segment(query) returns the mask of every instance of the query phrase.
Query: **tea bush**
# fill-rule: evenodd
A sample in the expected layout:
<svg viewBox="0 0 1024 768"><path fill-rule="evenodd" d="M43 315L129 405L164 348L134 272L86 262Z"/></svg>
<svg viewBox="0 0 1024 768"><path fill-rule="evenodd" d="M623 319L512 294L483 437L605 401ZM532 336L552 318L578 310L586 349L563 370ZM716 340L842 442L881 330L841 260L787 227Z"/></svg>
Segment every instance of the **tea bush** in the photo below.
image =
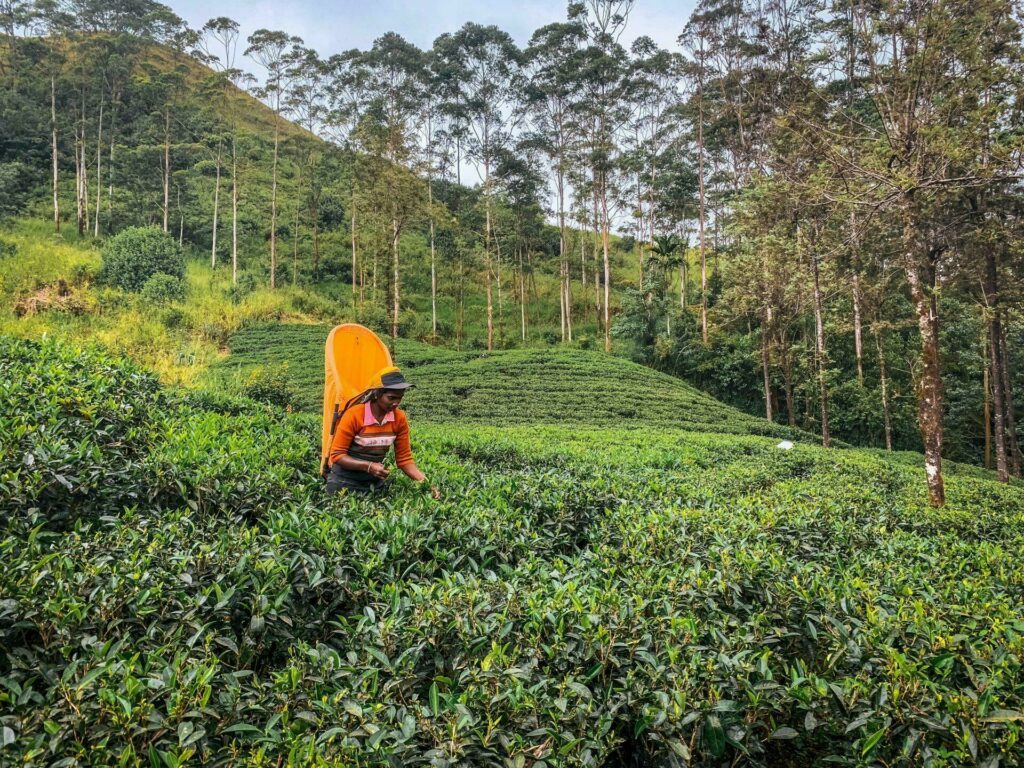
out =
<svg viewBox="0 0 1024 768"><path fill-rule="evenodd" d="M777 450L775 438L670 429L557 424L508 427L412 421L417 460L444 494L439 503L402 478L378 499L325 497L316 473L319 418L276 415L266 406L214 394L165 392L137 370L95 352L77 353L56 345L7 342L0 349L5 385L0 473L6 514L0 534L0 763L21 765L406 765L585 766L1022 765L1024 617L1024 487L1000 485L979 470L950 466L946 509L928 508L917 463L864 451ZM82 449L117 488L81 491L93 511L53 526L59 500L21 490L25 457L56 428L66 436L35 465L58 466L54 452Z"/></svg>
<svg viewBox="0 0 1024 768"><path fill-rule="evenodd" d="M404 407L418 420L466 422L509 425L532 423L575 423L597 426L644 422L647 426L816 439L810 435L755 418L723 404L678 379L625 360L583 350L565 349L527 349L486 352L462 352L399 339L396 360L417 386L405 398ZM322 406L324 344L329 328L323 325L260 325L242 330L230 338L231 356L215 366L210 380L222 384L272 365L286 365L285 377L295 394L295 407L317 413Z"/></svg>
<svg viewBox="0 0 1024 768"><path fill-rule="evenodd" d="M104 282L128 291L140 291L151 277L158 274L164 274L183 279L185 272L185 262L180 248L174 238L156 227L129 227L110 238L102 248L102 265L100 277Z"/></svg>
<svg viewBox="0 0 1024 768"><path fill-rule="evenodd" d="M140 292L143 299L153 305L158 305L185 300L185 282L180 278L166 273L157 273L148 278L145 282Z"/></svg>

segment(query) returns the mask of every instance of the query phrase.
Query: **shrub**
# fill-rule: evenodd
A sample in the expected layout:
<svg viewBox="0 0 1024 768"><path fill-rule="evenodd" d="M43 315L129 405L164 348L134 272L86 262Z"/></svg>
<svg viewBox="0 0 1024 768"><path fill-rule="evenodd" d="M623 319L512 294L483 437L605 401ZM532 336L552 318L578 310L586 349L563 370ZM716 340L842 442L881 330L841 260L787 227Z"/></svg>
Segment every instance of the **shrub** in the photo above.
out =
<svg viewBox="0 0 1024 768"><path fill-rule="evenodd" d="M253 371L240 394L253 400L267 403L284 408L292 408L296 400L296 395L289 383L286 373L286 365L272 369L259 368Z"/></svg>
<svg viewBox="0 0 1024 768"><path fill-rule="evenodd" d="M105 283L130 291L140 291L151 277L157 274L171 275L180 279L184 277L185 264L181 250L176 241L166 233L155 227L132 227L122 231L110 239L103 248L100 277Z"/></svg>
<svg viewBox="0 0 1024 768"><path fill-rule="evenodd" d="M295 293L291 301L293 309L297 312L325 319L337 317L339 313L339 307L338 303L325 296L310 292Z"/></svg>
<svg viewBox="0 0 1024 768"><path fill-rule="evenodd" d="M260 282L258 278L251 273L246 272L239 275L236 283L232 285L227 289L226 294L228 298L233 304L238 305L249 295L259 288Z"/></svg>
<svg viewBox="0 0 1024 768"><path fill-rule="evenodd" d="M146 301L157 305L180 301L185 298L185 284L181 278L165 273L158 273L151 276L142 287L141 294Z"/></svg>
<svg viewBox="0 0 1024 768"><path fill-rule="evenodd" d="M165 328L170 329L180 328L184 323L186 319L184 311L176 307L164 308L160 315L160 319Z"/></svg>

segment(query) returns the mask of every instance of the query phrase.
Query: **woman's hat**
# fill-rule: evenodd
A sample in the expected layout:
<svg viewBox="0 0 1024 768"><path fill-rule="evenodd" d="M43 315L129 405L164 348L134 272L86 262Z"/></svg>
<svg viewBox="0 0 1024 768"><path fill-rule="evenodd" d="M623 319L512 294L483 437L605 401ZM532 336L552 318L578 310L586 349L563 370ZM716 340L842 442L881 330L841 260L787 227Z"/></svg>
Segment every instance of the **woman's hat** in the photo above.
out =
<svg viewBox="0 0 1024 768"><path fill-rule="evenodd" d="M376 373L370 384L370 388L377 389L386 389L403 390L416 386L407 382L400 369L394 366L384 368Z"/></svg>

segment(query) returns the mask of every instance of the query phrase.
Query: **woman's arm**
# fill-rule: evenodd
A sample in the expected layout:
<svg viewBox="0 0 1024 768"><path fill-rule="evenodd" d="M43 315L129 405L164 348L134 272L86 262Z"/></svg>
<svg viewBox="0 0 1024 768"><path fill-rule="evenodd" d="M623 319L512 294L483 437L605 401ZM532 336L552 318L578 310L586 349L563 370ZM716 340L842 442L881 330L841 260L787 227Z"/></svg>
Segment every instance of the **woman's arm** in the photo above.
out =
<svg viewBox="0 0 1024 768"><path fill-rule="evenodd" d="M412 480L421 483L427 482L426 477L416 464L412 456L408 420L402 412L397 421L395 449L396 462L401 470ZM431 496L436 499L440 499L440 493L436 486L430 485Z"/></svg>
<svg viewBox="0 0 1024 768"><path fill-rule="evenodd" d="M403 464L400 468L409 478L417 482L423 482L427 479L424 474L414 462Z"/></svg>
<svg viewBox="0 0 1024 768"><path fill-rule="evenodd" d="M338 456L333 463L339 466L343 469L351 471L363 471L381 480L385 479L389 476L390 472L382 463L356 459L346 454Z"/></svg>

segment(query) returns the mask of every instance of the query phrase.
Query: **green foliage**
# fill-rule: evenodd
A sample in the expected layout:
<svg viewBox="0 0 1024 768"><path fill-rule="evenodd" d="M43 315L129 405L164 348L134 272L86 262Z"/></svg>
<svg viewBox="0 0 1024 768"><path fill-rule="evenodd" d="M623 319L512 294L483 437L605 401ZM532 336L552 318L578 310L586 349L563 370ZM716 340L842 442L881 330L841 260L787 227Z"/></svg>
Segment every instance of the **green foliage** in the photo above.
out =
<svg viewBox="0 0 1024 768"><path fill-rule="evenodd" d="M23 212L31 195L33 184L33 169L26 163L19 161L0 162L0 216L8 216Z"/></svg>
<svg viewBox="0 0 1024 768"><path fill-rule="evenodd" d="M142 298L149 303L157 305L183 301L185 297L185 284L182 278L161 272L153 275L146 280L140 293Z"/></svg>
<svg viewBox="0 0 1024 768"><path fill-rule="evenodd" d="M181 249L173 238L156 227L130 227L120 232L109 240L103 247L100 277L102 281L128 291L140 291L150 278L159 273L183 279L185 271L185 264Z"/></svg>
<svg viewBox="0 0 1024 768"><path fill-rule="evenodd" d="M239 393L244 397L284 408L291 408L296 400L296 396L292 389L287 376L287 366L280 366L272 368L256 368L251 372L247 381Z"/></svg>
<svg viewBox="0 0 1024 768"><path fill-rule="evenodd" d="M17 253L17 245L13 242L0 238L0 258L13 258Z"/></svg>
<svg viewBox="0 0 1024 768"><path fill-rule="evenodd" d="M445 495L439 503L403 479L383 499L325 498L315 471L319 419L275 416L264 407L214 394L162 392L132 366L58 346L7 342L0 348L5 402L25 403L24 428L4 423L0 473L6 491L24 472L26 450L40 452L33 424L65 426L67 450L96 427L89 461L120 473L93 514L53 525L72 492L51 481L62 498L8 500L0 540L0 718L5 762L299 765L641 765L984 764L1019 765L1024 709L1024 616L1020 605L1023 487L999 485L983 472L951 465L947 508L929 509L920 482L919 457L798 447L782 452L771 438L690 433L647 422L642 430L572 426L494 428L413 422L416 459Z"/></svg>
<svg viewBox="0 0 1024 768"><path fill-rule="evenodd" d="M417 385L408 395L403 406L420 421L467 421L490 424L565 423L612 426L627 422L694 430L791 437L799 433L740 412L669 376L601 352L567 349L527 349L486 352L458 352L400 339L395 359ZM212 367L211 381L223 381L283 366L283 376L294 392L294 406L316 414L322 406L323 349L328 327L313 325L275 325L245 328L231 338L231 356Z"/></svg>

